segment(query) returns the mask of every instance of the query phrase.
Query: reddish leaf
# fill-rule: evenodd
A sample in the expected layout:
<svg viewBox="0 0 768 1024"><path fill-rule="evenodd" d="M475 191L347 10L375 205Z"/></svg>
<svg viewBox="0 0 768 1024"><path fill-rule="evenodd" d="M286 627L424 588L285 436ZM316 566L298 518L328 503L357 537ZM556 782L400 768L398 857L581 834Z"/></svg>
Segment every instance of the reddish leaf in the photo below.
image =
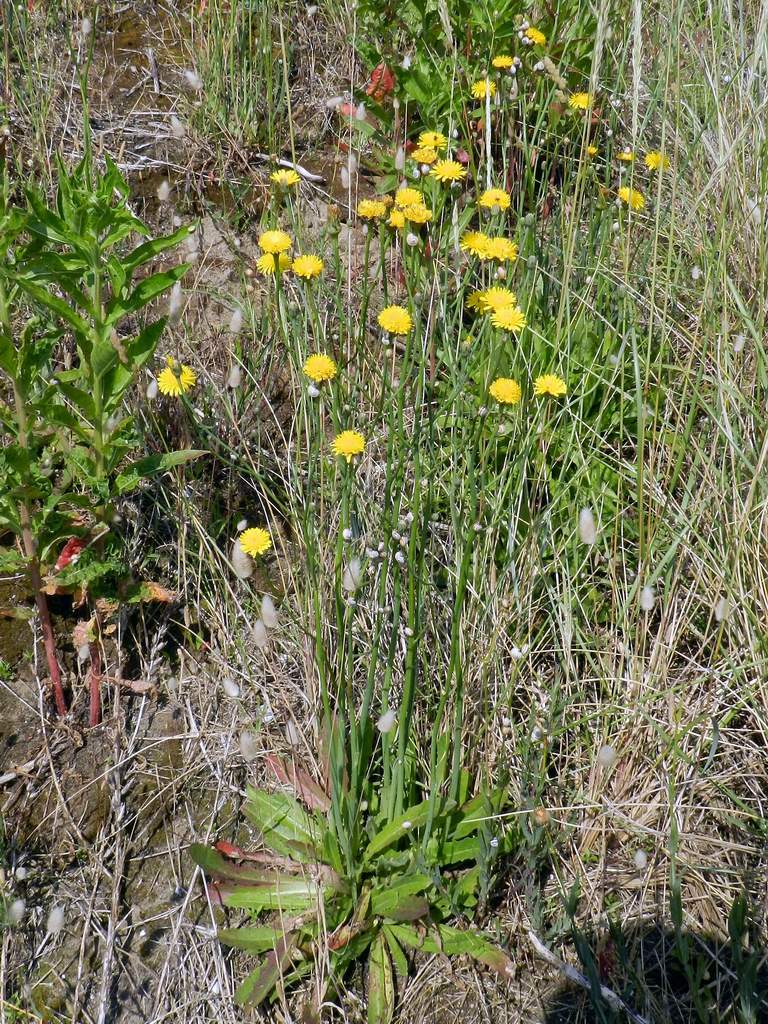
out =
<svg viewBox="0 0 768 1024"><path fill-rule="evenodd" d="M86 546L86 539L78 537L72 537L65 544L55 564L55 571L58 572L62 570L68 565L77 561L80 553Z"/></svg>
<svg viewBox="0 0 768 1024"><path fill-rule="evenodd" d="M274 755L267 756L267 762L279 782L292 788L297 798L311 810L317 810L325 813L330 809L331 801L327 794L307 773L293 765L288 765L281 759Z"/></svg>
<svg viewBox="0 0 768 1024"><path fill-rule="evenodd" d="M395 84L395 77L391 70L382 62L372 71L369 83L366 89L366 93L376 102L381 102L385 97L393 92Z"/></svg>

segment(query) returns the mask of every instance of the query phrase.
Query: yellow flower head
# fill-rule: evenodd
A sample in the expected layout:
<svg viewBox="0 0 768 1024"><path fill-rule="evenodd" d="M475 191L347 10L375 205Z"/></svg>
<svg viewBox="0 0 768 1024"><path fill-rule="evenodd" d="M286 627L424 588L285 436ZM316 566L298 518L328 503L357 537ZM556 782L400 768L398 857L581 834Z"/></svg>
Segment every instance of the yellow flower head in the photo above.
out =
<svg viewBox="0 0 768 1024"><path fill-rule="evenodd" d="M498 236L490 239L487 247L486 258L503 262L514 262L517 258L518 252L518 248L517 244L502 236Z"/></svg>
<svg viewBox="0 0 768 1024"><path fill-rule="evenodd" d="M345 430L336 436L332 443L332 450L336 456L344 457L349 464L353 457L364 453L365 447L365 441L362 435L356 431L350 430Z"/></svg>
<svg viewBox="0 0 768 1024"><path fill-rule="evenodd" d="M515 307L517 303L517 297L512 291L504 287L498 286L492 286L484 291L480 292L479 307L484 312L494 313L502 309L510 307Z"/></svg>
<svg viewBox="0 0 768 1024"><path fill-rule="evenodd" d="M587 154L589 157L593 157L597 155L598 151L598 147L592 144L587 147Z"/></svg>
<svg viewBox="0 0 768 1024"><path fill-rule="evenodd" d="M306 255L299 255L294 258L291 269L299 278L310 279L316 277L321 273L324 267L324 261L319 257L311 253Z"/></svg>
<svg viewBox="0 0 768 1024"><path fill-rule="evenodd" d="M260 256L256 262L257 268L262 275L274 275L277 263L281 272L285 272L291 269L292 265L291 259L287 253L273 254L269 252L265 252Z"/></svg>
<svg viewBox="0 0 768 1024"><path fill-rule="evenodd" d="M286 232L279 230L268 230L259 236L258 244L264 253L276 255L286 252L292 246L292 241L290 237Z"/></svg>
<svg viewBox="0 0 768 1024"><path fill-rule="evenodd" d="M280 187L287 188L296 185L301 181L300 176L295 170L289 169L280 169L273 172L270 176L271 181Z"/></svg>
<svg viewBox="0 0 768 1024"><path fill-rule="evenodd" d="M568 103L570 108L574 110L584 110L588 109L592 101L591 93L585 92L577 92L569 96Z"/></svg>
<svg viewBox="0 0 768 1024"><path fill-rule="evenodd" d="M433 211L427 207L422 203L416 203L404 207L402 211L406 219L413 224L421 225L426 223L432 219L433 215Z"/></svg>
<svg viewBox="0 0 768 1024"><path fill-rule="evenodd" d="M526 317L521 308L517 306L508 305L496 310L492 314L491 321L494 326L502 330L517 333L521 331L526 325Z"/></svg>
<svg viewBox="0 0 768 1024"><path fill-rule="evenodd" d="M492 210L497 209L501 211L505 211L510 208L511 202L510 195L502 189L496 188L491 188L484 191L478 200L478 205L484 208Z"/></svg>
<svg viewBox="0 0 768 1024"><path fill-rule="evenodd" d="M447 159L436 162L429 173L442 183L460 181L466 176L467 170L462 164L457 161Z"/></svg>
<svg viewBox="0 0 768 1024"><path fill-rule="evenodd" d="M446 148L447 144L447 139L445 135L436 131L424 131L420 133L418 140L418 146L431 148L439 151Z"/></svg>
<svg viewBox="0 0 768 1024"><path fill-rule="evenodd" d="M383 217L386 213L387 207L383 201L377 200L364 199L359 202L357 209L358 216L364 219L372 220Z"/></svg>
<svg viewBox="0 0 768 1024"><path fill-rule="evenodd" d="M651 151L646 154L644 160L645 166L650 170L664 170L669 168L670 164L669 158L660 151Z"/></svg>
<svg viewBox="0 0 768 1024"><path fill-rule="evenodd" d="M412 319L407 309L398 305L390 305L382 310L378 316L378 323L381 328L388 333L403 336L408 334L412 327Z"/></svg>
<svg viewBox="0 0 768 1024"><path fill-rule="evenodd" d="M461 236L459 242L461 250L472 254L485 259L490 239L485 233L477 231L468 231Z"/></svg>
<svg viewBox="0 0 768 1024"><path fill-rule="evenodd" d="M641 192L627 186L623 186L619 188L618 193L619 199L633 210L640 211L645 207L645 199Z"/></svg>
<svg viewBox="0 0 768 1024"><path fill-rule="evenodd" d="M429 146L419 146L411 152L410 157L418 163L428 165L434 164L438 157L438 153L436 148Z"/></svg>
<svg viewBox="0 0 768 1024"><path fill-rule="evenodd" d="M484 99L488 96L493 97L496 92L496 83L486 78L478 81L473 84L471 88L471 94L476 99Z"/></svg>
<svg viewBox="0 0 768 1024"><path fill-rule="evenodd" d="M473 290L475 291L470 292L465 301L466 308L476 312L484 311L483 302L483 291Z"/></svg>
<svg viewBox="0 0 768 1024"><path fill-rule="evenodd" d="M492 63L493 67L500 70L506 70L512 67L514 63L513 57L507 54L500 54L493 58Z"/></svg>
<svg viewBox="0 0 768 1024"><path fill-rule="evenodd" d="M405 187L398 190L395 195L394 201L394 205L399 208L424 203L424 199L423 195L418 189L410 187Z"/></svg>
<svg viewBox="0 0 768 1024"><path fill-rule="evenodd" d="M166 360L166 366L158 376L157 383L161 393L169 396L178 397L185 393L195 385L197 378L196 373L188 366L177 362L174 358L169 356Z"/></svg>
<svg viewBox="0 0 768 1024"><path fill-rule="evenodd" d="M316 383L333 380L336 376L337 372L337 366L334 360L326 354L313 354L308 357L303 367L303 371L306 376Z"/></svg>
<svg viewBox="0 0 768 1024"><path fill-rule="evenodd" d="M530 26L525 32L526 37L533 43L537 45L544 45L546 42L546 36L537 27Z"/></svg>
<svg viewBox="0 0 768 1024"><path fill-rule="evenodd" d="M405 227L405 215L403 211L398 209L393 209L390 214L388 225L393 228L399 229Z"/></svg>
<svg viewBox="0 0 768 1024"><path fill-rule="evenodd" d="M517 381L513 379L500 377L494 380L489 389L489 395L502 404L517 404L521 398L521 389Z"/></svg>
<svg viewBox="0 0 768 1024"><path fill-rule="evenodd" d="M617 159L623 162L631 163L634 159L634 154L628 146L617 154Z"/></svg>
<svg viewBox="0 0 768 1024"><path fill-rule="evenodd" d="M549 395L555 397L559 397L565 395L567 391L566 382L561 378L552 374L545 374L536 378L534 382L534 394L538 396Z"/></svg>
<svg viewBox="0 0 768 1024"><path fill-rule="evenodd" d="M246 529L239 537L239 543L242 551L246 554L253 557L261 555L270 549L272 545L271 537L267 530L259 527Z"/></svg>

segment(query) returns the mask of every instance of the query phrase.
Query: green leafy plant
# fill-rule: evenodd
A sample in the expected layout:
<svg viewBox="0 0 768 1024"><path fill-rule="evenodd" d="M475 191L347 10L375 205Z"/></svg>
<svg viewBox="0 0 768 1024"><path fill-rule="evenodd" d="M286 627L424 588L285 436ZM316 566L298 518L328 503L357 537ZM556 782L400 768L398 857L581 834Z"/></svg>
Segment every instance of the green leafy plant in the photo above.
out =
<svg viewBox="0 0 768 1024"><path fill-rule="evenodd" d="M250 853L220 842L215 850L197 844L191 850L195 862L206 871L227 907L246 909L259 923L218 933L223 943L262 956L236 994L239 1003L258 1003L275 998L280 989L308 974L326 954L331 971L325 985L333 990L360 956L368 956L368 1021L375 1024L391 1021L395 1003L395 976L408 974L408 954L417 951L470 956L504 976L510 967L509 957L480 931L460 928L447 922L473 912L490 884L492 867L499 854L511 848L514 837L493 838L491 829L505 798L503 790L468 798L469 775L463 774L459 800L428 798L391 818L373 786L366 787L367 799L360 804L355 834L339 835L331 795L305 772L272 756L269 763L285 789L277 793L249 787L246 814L259 831L265 850Z"/></svg>
<svg viewBox="0 0 768 1024"><path fill-rule="evenodd" d="M131 458L139 440L126 399L140 369L152 358L167 321L163 315L140 322L139 315L184 276L186 265L150 272L150 265L164 252L176 246L188 229L155 239L130 209L128 187L117 167L107 156L103 173L95 170L89 154L71 171L60 164L55 202L49 205L40 190L27 188L27 208L5 206L0 228L8 258L0 275L0 368L12 382L14 406L3 409L3 426L10 438L0 461L0 526L21 539L21 550L9 556L28 567L41 618L58 711L63 714L65 705L41 574L56 546L71 537L65 562L89 547L97 555L89 581L92 596L119 595L121 540L115 529L118 498L137 487L143 478L202 454L191 450ZM99 615L95 607L92 620L90 722L95 725L100 717ZM137 235L146 239L131 249L125 243Z"/></svg>

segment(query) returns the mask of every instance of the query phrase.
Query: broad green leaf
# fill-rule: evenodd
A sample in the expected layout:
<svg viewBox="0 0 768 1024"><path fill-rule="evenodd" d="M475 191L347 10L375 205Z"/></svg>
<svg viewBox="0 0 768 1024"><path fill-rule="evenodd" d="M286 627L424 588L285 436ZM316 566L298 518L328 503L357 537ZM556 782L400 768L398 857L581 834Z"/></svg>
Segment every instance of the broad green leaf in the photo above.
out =
<svg viewBox="0 0 768 1024"><path fill-rule="evenodd" d="M266 926L245 926L240 928L230 929L220 929L217 934L220 941L229 947L242 949L254 954L277 950L281 941L286 937L283 929Z"/></svg>
<svg viewBox="0 0 768 1024"><path fill-rule="evenodd" d="M188 268L189 264L181 264L173 268L154 274L142 280L127 297L115 297L107 306L106 324L111 325L126 315L137 311L141 309L156 297L171 289L174 284L183 277Z"/></svg>
<svg viewBox="0 0 768 1024"><path fill-rule="evenodd" d="M392 966L389 954L387 940L380 931L371 945L369 960L368 1024L391 1024L394 1012L395 999Z"/></svg>
<svg viewBox="0 0 768 1024"><path fill-rule="evenodd" d="M421 827L427 821L430 811L431 800L427 800L411 807L396 819L384 827L370 842L363 855L364 861L368 862L374 857L407 835L414 829ZM435 817L448 813L455 807L455 801L443 801L436 810Z"/></svg>
<svg viewBox="0 0 768 1024"><path fill-rule="evenodd" d="M374 889L371 894L371 910L375 915L401 921L415 920L423 916L429 909L428 901L416 896L432 886L432 880L426 875L419 874L404 877L387 886Z"/></svg>
<svg viewBox="0 0 768 1024"><path fill-rule="evenodd" d="M284 793L269 793L263 790L247 787L246 814L262 833L265 843L280 852L284 852L288 855L303 859L303 851L310 849L319 855L322 848L322 837L317 818L311 817L292 796Z"/></svg>
<svg viewBox="0 0 768 1024"><path fill-rule="evenodd" d="M4 370L10 377L15 377L17 372L17 351L11 339L3 332L0 335L0 369Z"/></svg>
<svg viewBox="0 0 768 1024"><path fill-rule="evenodd" d="M318 907L324 894L323 887L311 879L273 873L271 885L261 884L237 887L230 889L223 885L223 895L225 904L230 907L246 909L254 913L269 911L296 913ZM333 891L328 887L328 895Z"/></svg>
<svg viewBox="0 0 768 1024"><path fill-rule="evenodd" d="M143 458L129 466L116 477L115 484L116 493L123 494L134 490L144 478L157 474L175 466L194 460L209 453L203 450L182 450Z"/></svg>
<svg viewBox="0 0 768 1024"><path fill-rule="evenodd" d="M392 931L390 926L385 924L382 931L386 938L394 966L399 977L405 978L408 974L408 963L406 957L400 944L396 937Z"/></svg>
<svg viewBox="0 0 768 1024"><path fill-rule="evenodd" d="M472 931L467 931L446 925L437 925L424 934L411 925L403 924L394 924L388 926L396 939L403 945L430 953L441 953L449 956L456 955L468 955L479 962L486 964L503 977L510 977L512 972L512 962L506 953L480 933Z"/></svg>
<svg viewBox="0 0 768 1024"><path fill-rule="evenodd" d="M236 992L235 1001L240 1005L257 1005L267 999L281 982L291 964L298 939L295 935L290 935L280 941L277 949L268 954L254 970L249 975Z"/></svg>
<svg viewBox="0 0 768 1024"><path fill-rule="evenodd" d="M120 261L123 268L129 276L135 270L163 252L179 244L189 237L189 226L183 226L170 235L148 240L137 247Z"/></svg>
<svg viewBox="0 0 768 1024"><path fill-rule="evenodd" d="M89 329L87 322L82 318L63 300L47 289L30 280L20 277L18 281L21 288L32 298L69 324L79 336L87 336Z"/></svg>

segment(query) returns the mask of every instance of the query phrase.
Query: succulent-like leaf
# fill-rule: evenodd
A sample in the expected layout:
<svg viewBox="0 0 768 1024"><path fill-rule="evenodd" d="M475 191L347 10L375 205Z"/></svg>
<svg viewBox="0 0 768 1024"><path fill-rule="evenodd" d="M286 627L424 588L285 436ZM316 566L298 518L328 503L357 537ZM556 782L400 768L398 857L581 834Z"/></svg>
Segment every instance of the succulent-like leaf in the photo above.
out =
<svg viewBox="0 0 768 1024"><path fill-rule="evenodd" d="M249 975L239 988L235 996L236 1002L240 1005L257 1005L267 999L281 982L287 970L291 964L297 943L297 935L289 935L279 940L276 949L270 952Z"/></svg>
<svg viewBox="0 0 768 1024"><path fill-rule="evenodd" d="M413 921L425 916L429 909L429 902L418 895L422 893L432 885L432 881L428 876L419 874L396 879L391 885L374 889L371 895L371 910L374 915L397 921Z"/></svg>
<svg viewBox="0 0 768 1024"><path fill-rule="evenodd" d="M304 862L319 858L322 852L322 829L318 819L310 816L294 798L284 793L271 793L248 786L247 792L248 798L245 809L247 815L260 831L265 844L279 853Z"/></svg>
<svg viewBox="0 0 768 1024"><path fill-rule="evenodd" d="M279 782L284 785L291 787L299 800L310 809L325 813L331 808L331 800L327 793L304 771L274 755L269 755L266 760Z"/></svg>
<svg viewBox="0 0 768 1024"><path fill-rule="evenodd" d="M397 975L403 978L408 976L408 963L404 952L397 938L389 925L384 925L382 932L386 938L391 956Z"/></svg>
<svg viewBox="0 0 768 1024"><path fill-rule="evenodd" d="M403 945L426 952L449 955L468 955L479 962L486 964L502 977L508 978L512 975L513 963L506 953L480 933L472 931L467 931L446 925L437 925L425 933L412 925L404 924L392 924L389 928L394 937Z"/></svg>

